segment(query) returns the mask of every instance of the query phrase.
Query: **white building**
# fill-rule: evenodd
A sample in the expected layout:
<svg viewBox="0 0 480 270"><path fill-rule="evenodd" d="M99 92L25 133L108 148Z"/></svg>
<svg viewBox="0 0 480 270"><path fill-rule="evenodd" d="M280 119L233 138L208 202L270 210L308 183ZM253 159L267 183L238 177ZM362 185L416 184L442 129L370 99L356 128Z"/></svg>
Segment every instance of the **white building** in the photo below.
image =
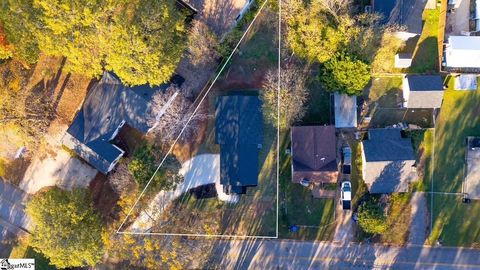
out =
<svg viewBox="0 0 480 270"><path fill-rule="evenodd" d="M480 68L480 36L450 36L447 43L445 50L445 63L446 67L453 68Z"/></svg>

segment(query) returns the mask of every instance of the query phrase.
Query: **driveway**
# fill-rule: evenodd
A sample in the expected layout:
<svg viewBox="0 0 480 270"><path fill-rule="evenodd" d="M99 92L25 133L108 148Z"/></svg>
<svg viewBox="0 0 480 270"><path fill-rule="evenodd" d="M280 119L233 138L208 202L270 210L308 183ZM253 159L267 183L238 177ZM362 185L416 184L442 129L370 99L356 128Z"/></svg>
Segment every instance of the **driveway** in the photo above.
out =
<svg viewBox="0 0 480 270"><path fill-rule="evenodd" d="M198 19L208 25L213 32L219 37L221 37L225 34L235 25L237 16L241 13L242 10L249 1L247 0L187 0L194 8L198 10L197 20Z"/></svg>
<svg viewBox="0 0 480 270"><path fill-rule="evenodd" d="M30 218L26 215L25 210L25 204L28 200L28 195L22 191L15 187L7 183L0 177L0 240L4 240L8 236L8 232L14 235L17 235L26 232L30 229L31 223Z"/></svg>
<svg viewBox="0 0 480 270"><path fill-rule="evenodd" d="M428 216L427 200L426 199L425 193L421 192L414 192L411 199L411 206L412 208L411 215L410 232L408 242L411 244L423 245L425 242L427 236Z"/></svg>
<svg viewBox="0 0 480 270"><path fill-rule="evenodd" d="M44 187L53 186L58 186L65 189L71 189L75 187L87 187L97 173L97 170L77 158L70 156L70 154L61 148L54 148L55 154L42 159L37 157L32 162L25 174L24 177L19 186L23 190L28 193L33 194Z"/></svg>
<svg viewBox="0 0 480 270"><path fill-rule="evenodd" d="M448 270L459 269L480 270L480 249L436 247L436 248L414 245L403 247L396 247L366 244L337 244L326 242L310 242L286 240L261 240L249 239L241 240L219 241L212 253L212 257L218 258L221 269L287 269L291 270L300 269L304 270L309 269L397 269L402 270L425 269Z"/></svg>
<svg viewBox="0 0 480 270"><path fill-rule="evenodd" d="M131 230L138 232L144 232L150 229L153 223L161 214L171 201L176 199L189 190L204 185L215 184L217 191L219 200L235 203L240 198L237 196L227 195L223 193L220 183L220 156L217 154L203 154L194 157L191 159L183 163L179 173L184 176L184 181L173 191L160 191L151 202L148 208L141 212L139 216L131 226Z"/></svg>

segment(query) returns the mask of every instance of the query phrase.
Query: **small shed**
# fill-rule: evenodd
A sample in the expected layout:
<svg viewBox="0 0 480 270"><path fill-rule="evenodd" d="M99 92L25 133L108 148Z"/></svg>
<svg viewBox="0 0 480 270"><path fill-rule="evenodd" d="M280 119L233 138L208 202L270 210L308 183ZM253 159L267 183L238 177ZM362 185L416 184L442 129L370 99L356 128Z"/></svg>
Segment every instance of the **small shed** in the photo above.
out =
<svg viewBox="0 0 480 270"><path fill-rule="evenodd" d="M458 90L477 90L477 75L473 74L462 74L455 77L455 89Z"/></svg>
<svg viewBox="0 0 480 270"><path fill-rule="evenodd" d="M407 68L411 66L413 57L411 53L399 53L395 55L395 63L394 67L397 68Z"/></svg>
<svg viewBox="0 0 480 270"><path fill-rule="evenodd" d="M335 92L334 97L335 122L335 128L355 128L357 125L357 100L356 96L349 96L344 94L340 94L337 92Z"/></svg>

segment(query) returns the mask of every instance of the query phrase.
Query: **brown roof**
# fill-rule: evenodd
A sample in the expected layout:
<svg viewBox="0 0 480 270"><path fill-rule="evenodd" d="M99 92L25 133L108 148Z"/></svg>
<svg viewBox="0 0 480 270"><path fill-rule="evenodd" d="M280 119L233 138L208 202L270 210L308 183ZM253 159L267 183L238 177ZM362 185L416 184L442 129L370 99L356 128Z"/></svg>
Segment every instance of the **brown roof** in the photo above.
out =
<svg viewBox="0 0 480 270"><path fill-rule="evenodd" d="M336 149L335 126L296 126L291 128L292 150L292 160L293 172L292 181L298 182L304 178L317 182L336 182L338 174L338 167Z"/></svg>

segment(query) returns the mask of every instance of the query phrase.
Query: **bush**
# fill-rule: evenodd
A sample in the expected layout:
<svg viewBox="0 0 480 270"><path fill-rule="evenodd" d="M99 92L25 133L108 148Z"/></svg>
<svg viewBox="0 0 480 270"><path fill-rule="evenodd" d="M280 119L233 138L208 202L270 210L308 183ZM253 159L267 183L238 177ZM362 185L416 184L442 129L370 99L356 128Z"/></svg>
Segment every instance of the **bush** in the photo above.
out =
<svg viewBox="0 0 480 270"><path fill-rule="evenodd" d="M370 80L371 76L370 71L370 66L358 59L354 56L343 53L338 53L324 64L322 68L323 72L319 75L322 82L328 91L337 92L337 91L343 94L354 95L362 95L363 90Z"/></svg>
<svg viewBox="0 0 480 270"><path fill-rule="evenodd" d="M156 174L155 172L160 161L158 158L159 154L157 150L155 150L154 145L144 145L137 150L134 154L133 160L128 165L128 170L133 176L138 185L143 189L151 179L152 175L155 175L148 189L149 192L157 192L163 190L171 190L175 188L177 184L183 180L182 176L177 173L181 167L181 166L174 156L169 155Z"/></svg>
<svg viewBox="0 0 480 270"><path fill-rule="evenodd" d="M358 223L362 230L367 233L374 234L380 234L384 233L387 229L386 217L384 211L383 207L379 203L378 198L372 197L359 206L358 213Z"/></svg>

